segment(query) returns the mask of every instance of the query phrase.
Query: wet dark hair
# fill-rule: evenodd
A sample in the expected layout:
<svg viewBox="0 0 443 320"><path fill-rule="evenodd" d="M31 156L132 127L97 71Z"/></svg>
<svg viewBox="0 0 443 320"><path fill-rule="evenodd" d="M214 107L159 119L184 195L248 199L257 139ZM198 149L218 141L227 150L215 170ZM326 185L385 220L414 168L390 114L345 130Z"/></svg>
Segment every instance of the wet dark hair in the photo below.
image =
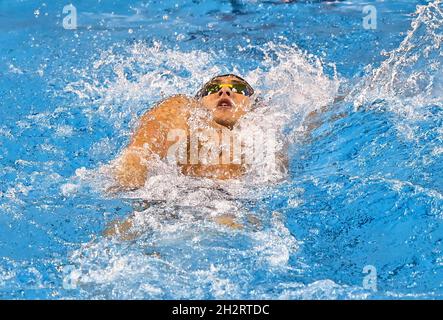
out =
<svg viewBox="0 0 443 320"><path fill-rule="evenodd" d="M222 75L218 75L214 77L204 84L200 90L196 93L195 98L202 98L205 87L212 82L213 82L219 78L228 77L233 77L241 81L242 82L244 82L252 94L254 93L254 90L246 80L237 75L233 74L224 74Z"/></svg>

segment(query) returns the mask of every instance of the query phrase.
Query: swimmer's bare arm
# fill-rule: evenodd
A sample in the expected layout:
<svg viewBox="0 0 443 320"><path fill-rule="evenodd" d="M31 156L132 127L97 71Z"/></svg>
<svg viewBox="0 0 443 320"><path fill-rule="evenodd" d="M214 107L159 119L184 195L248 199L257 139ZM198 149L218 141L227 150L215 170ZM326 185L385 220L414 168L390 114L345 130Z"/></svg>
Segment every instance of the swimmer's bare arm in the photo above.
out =
<svg viewBox="0 0 443 320"><path fill-rule="evenodd" d="M136 189L144 185L149 169L148 161L154 157L164 158L166 156L168 149L176 141L167 141L168 132L172 129L187 129L187 118L189 113L189 109L195 105L195 100L182 95L176 95L161 102L155 107L142 116L139 127L132 137L131 142L116 161L114 175L118 184L117 188L122 189Z"/></svg>

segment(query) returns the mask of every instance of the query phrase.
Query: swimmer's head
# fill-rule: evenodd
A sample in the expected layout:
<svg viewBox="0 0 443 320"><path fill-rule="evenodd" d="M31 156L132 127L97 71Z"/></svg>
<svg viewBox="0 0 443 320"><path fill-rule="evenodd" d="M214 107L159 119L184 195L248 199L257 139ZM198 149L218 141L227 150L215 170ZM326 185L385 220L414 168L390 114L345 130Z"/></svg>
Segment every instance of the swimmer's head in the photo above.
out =
<svg viewBox="0 0 443 320"><path fill-rule="evenodd" d="M225 74L213 78L202 87L196 96L201 102L203 106L211 112L215 121L224 126L232 128L237 121L245 114L251 110L252 106L251 96L253 95L254 91L253 89L245 80L238 76L231 74Z"/></svg>

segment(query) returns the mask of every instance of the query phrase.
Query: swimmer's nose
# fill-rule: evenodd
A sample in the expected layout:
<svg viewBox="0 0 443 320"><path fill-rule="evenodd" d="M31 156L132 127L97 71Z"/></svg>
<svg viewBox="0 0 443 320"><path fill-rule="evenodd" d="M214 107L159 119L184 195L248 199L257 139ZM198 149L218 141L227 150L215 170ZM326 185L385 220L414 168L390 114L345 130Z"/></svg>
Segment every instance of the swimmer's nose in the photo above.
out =
<svg viewBox="0 0 443 320"><path fill-rule="evenodd" d="M224 94L227 94L225 95L230 96L231 94L231 89L228 87L222 87L219 91L218 93L220 97L221 96Z"/></svg>

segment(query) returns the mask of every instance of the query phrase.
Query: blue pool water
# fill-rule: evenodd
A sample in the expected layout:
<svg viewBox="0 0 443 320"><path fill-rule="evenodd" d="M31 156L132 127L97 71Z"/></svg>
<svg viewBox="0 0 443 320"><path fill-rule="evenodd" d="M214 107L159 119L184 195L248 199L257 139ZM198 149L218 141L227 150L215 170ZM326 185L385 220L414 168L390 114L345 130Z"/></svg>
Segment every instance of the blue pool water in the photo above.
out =
<svg viewBox="0 0 443 320"><path fill-rule="evenodd" d="M78 13L78 29L69 31L62 27L64 1L0 0L0 298L61 299L119 299L219 299L224 298L265 299L376 299L443 298L443 76L442 72L443 6L442 1L301 1L286 3L277 0L187 1L73 1ZM161 98L179 92L192 95L212 75L235 71L249 80L270 107L263 112L264 121L282 129L289 143L289 173L283 180L275 181L264 171L265 183L255 183L245 179L226 187L232 197L223 198L209 187L181 177L159 176L140 192L111 197L102 192L110 179L104 168L124 147L139 116ZM109 221L130 215L135 210L145 214L149 228L139 239L129 242L106 239L100 235ZM243 230L230 230L198 217L225 208L234 208L240 216L255 215L260 222L258 226L245 223ZM377 9L377 29L364 29L362 8L369 3ZM306 137L306 114L329 104L311 135ZM376 273L376 287L365 284L366 267ZM161 196L163 202L139 209L142 201ZM347 94L344 100L333 103L336 94Z"/></svg>

